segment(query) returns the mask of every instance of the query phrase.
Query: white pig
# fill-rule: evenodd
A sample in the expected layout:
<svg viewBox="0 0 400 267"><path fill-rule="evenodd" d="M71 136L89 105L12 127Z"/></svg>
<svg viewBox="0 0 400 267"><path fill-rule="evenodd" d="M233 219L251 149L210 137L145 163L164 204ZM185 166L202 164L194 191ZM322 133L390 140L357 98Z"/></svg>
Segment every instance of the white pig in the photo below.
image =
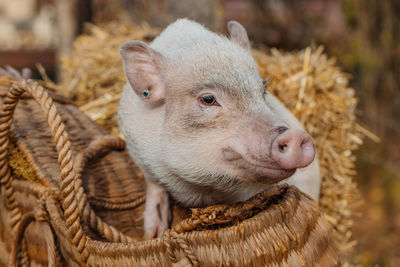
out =
<svg viewBox="0 0 400 267"><path fill-rule="evenodd" d="M247 200L270 185L283 181L295 185L318 201L320 182L320 172L313 141L293 115L272 95L266 91L263 79L258 75L257 65L252 57L247 32L239 23L232 21L227 24L229 38L213 33L197 23L186 19L180 19L167 27L149 46L141 41L131 41L124 44L120 50L128 83L124 87L118 112L120 128L125 137L129 153L144 175L147 185L144 218L145 238L160 236L169 227L170 219L169 195L185 206L196 207L220 203L233 203Z"/></svg>

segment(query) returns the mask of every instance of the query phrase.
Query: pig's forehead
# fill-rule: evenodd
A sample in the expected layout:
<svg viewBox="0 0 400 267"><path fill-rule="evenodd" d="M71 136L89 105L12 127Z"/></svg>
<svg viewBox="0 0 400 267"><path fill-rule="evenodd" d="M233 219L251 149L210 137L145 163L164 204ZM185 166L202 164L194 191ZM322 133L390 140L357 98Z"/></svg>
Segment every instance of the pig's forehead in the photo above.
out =
<svg viewBox="0 0 400 267"><path fill-rule="evenodd" d="M197 43L174 52L170 57L174 65L172 69L184 78L188 77L193 83L197 84L206 83L217 84L233 90L237 90L245 92L248 91L259 90L262 83L258 73L257 67L250 53L237 45L228 40L212 41L209 40Z"/></svg>

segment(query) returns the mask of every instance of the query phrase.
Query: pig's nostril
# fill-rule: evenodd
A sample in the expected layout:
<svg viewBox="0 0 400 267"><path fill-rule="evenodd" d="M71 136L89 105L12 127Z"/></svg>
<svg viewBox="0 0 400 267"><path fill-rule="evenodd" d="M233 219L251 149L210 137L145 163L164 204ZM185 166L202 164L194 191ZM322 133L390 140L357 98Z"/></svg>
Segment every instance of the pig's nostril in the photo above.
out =
<svg viewBox="0 0 400 267"><path fill-rule="evenodd" d="M288 131L288 128L283 126L280 127L279 126L277 130L279 135L286 131L287 129Z"/></svg>
<svg viewBox="0 0 400 267"><path fill-rule="evenodd" d="M280 152L285 152L287 149L287 144L280 144L279 147Z"/></svg>

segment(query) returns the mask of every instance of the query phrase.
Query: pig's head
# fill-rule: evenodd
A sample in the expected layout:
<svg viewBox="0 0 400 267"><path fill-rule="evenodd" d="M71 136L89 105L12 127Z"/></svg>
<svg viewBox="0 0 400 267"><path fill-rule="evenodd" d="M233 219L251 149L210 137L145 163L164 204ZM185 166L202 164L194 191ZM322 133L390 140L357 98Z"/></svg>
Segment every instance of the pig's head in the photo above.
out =
<svg viewBox="0 0 400 267"><path fill-rule="evenodd" d="M272 184L289 177L299 168L305 167L313 161L315 154L314 144L309 135L300 129L291 128L278 114L263 81L258 73L257 66L251 55L249 40L245 29L237 22L228 22L229 39L208 31L199 25L193 26L200 33L185 33L177 34L171 39L173 29L167 28L150 46L138 41L128 42L121 47L121 53L127 78L132 88L143 101L147 103L149 109L163 109L162 125L154 131L161 131L160 140L160 156L165 164L172 173L189 182L201 185L214 186L221 189L230 184L236 182Z"/></svg>

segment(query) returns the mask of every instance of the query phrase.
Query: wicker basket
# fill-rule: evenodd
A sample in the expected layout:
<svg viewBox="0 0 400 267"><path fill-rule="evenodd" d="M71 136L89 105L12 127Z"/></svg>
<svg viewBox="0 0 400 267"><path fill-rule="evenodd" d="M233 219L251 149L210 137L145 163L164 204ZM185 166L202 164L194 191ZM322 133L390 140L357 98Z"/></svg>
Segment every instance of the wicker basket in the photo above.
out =
<svg viewBox="0 0 400 267"><path fill-rule="evenodd" d="M65 265L116 266L332 266L340 265L332 238L332 228L319 211L317 204L294 187L276 186L244 203L233 205L217 205L202 209L185 210L174 204L173 227L160 238L141 242L144 199L144 180L124 149L124 142L116 137L108 135L67 100L46 90L36 82L31 80L16 81L0 76L0 90L3 102L0 117L0 171L1 187L0 210L0 265L42 265L61 266Z"/></svg>

